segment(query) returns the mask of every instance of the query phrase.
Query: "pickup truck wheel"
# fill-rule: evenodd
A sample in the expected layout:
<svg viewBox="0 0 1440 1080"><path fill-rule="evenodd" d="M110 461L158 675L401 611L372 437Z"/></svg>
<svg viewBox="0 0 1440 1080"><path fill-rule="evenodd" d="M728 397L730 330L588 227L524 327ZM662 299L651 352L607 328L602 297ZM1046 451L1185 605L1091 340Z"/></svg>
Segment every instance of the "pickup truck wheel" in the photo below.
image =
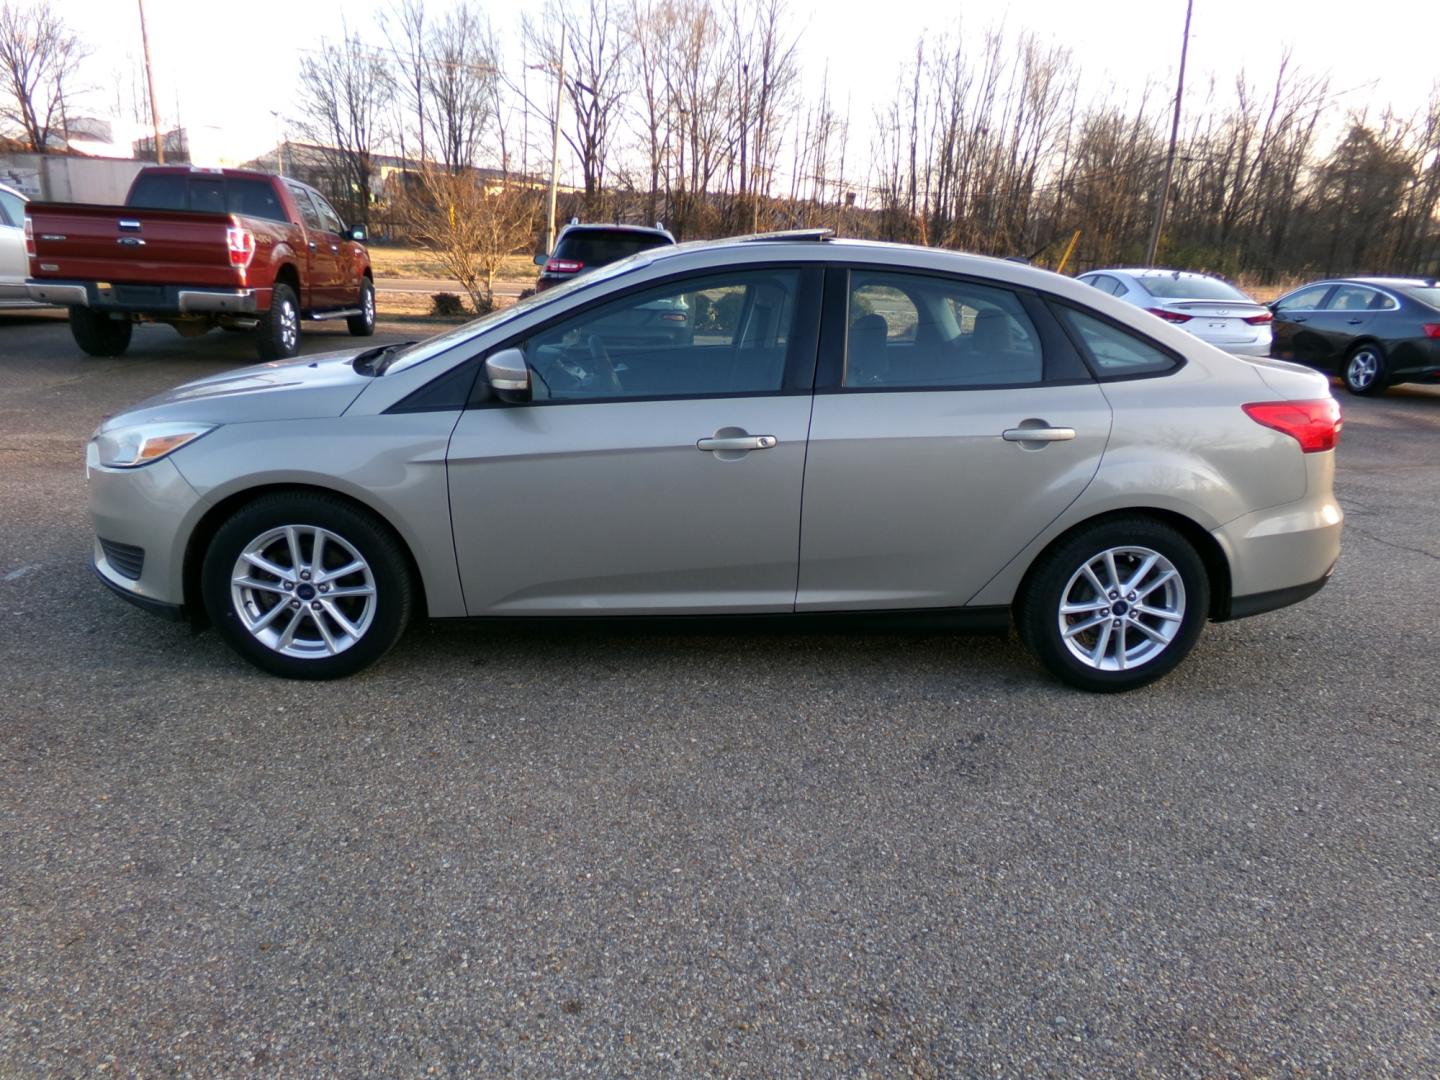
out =
<svg viewBox="0 0 1440 1080"><path fill-rule="evenodd" d="M347 326L352 336L373 336L376 318L375 293L373 284L369 278L363 278L361 287L359 302L360 314L347 318Z"/></svg>
<svg viewBox="0 0 1440 1080"><path fill-rule="evenodd" d="M86 354L97 357L114 357L124 353L131 341L133 325L128 319L114 319L103 313L80 307L70 307L69 312L69 323L75 341Z"/></svg>
<svg viewBox="0 0 1440 1080"><path fill-rule="evenodd" d="M276 284L273 290L270 310L260 318L256 328L257 348L260 358L267 361L293 357L298 353L300 337L300 317L298 303L294 292L287 284Z"/></svg>

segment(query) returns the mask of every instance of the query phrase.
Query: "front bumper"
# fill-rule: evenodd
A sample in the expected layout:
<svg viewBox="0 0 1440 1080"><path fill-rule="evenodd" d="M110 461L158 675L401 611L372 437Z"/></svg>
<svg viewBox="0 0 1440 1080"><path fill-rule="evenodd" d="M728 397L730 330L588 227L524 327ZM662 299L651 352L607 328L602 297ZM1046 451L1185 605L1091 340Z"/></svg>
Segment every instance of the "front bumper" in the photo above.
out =
<svg viewBox="0 0 1440 1080"><path fill-rule="evenodd" d="M270 289L113 284L89 281L47 281L31 279L26 282L27 296L36 303L70 307L88 307L96 310L153 315L217 314L252 315L267 309Z"/></svg>
<svg viewBox="0 0 1440 1080"><path fill-rule="evenodd" d="M93 568L108 587L150 612L184 614L184 572L185 540L201 510L199 497L170 460L163 459L136 469L114 469L101 466L93 442L87 448L86 472L91 516L96 538L93 556ZM114 549L122 545L143 553L138 576L133 576L134 562L123 565L113 563L101 541L102 536Z"/></svg>

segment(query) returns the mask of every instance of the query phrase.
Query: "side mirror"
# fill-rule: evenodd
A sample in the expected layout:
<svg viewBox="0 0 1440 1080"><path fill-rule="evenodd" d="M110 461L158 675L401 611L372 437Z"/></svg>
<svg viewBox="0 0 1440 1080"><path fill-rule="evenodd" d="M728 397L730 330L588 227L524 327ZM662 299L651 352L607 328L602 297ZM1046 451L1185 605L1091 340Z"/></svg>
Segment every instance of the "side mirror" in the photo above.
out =
<svg viewBox="0 0 1440 1080"><path fill-rule="evenodd" d="M544 266L548 260L549 256L545 253L537 253L533 259L534 264L538 266Z"/></svg>
<svg viewBox="0 0 1440 1080"><path fill-rule="evenodd" d="M363 243L367 241L368 237L366 228L362 225L356 225L347 230L345 234L345 238L354 242Z"/></svg>
<svg viewBox="0 0 1440 1080"><path fill-rule="evenodd" d="M500 400L510 403L525 403L532 399L531 375L522 350L516 348L507 348L486 357L484 366L487 382Z"/></svg>

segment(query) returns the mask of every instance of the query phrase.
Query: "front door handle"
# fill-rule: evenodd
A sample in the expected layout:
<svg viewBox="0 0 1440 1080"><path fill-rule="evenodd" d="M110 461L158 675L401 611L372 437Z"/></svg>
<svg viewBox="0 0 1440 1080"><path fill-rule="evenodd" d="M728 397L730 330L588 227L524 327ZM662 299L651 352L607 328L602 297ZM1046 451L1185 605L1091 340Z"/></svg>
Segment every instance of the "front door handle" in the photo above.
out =
<svg viewBox="0 0 1440 1080"><path fill-rule="evenodd" d="M1358 318L1353 318L1351 319L1347 319L1346 321L1348 325L1359 325L1365 320Z"/></svg>
<svg viewBox="0 0 1440 1080"><path fill-rule="evenodd" d="M1003 432L1002 437L1005 441L1016 442L1055 442L1075 440L1076 436L1075 429L1066 427L1024 427L1008 429Z"/></svg>
<svg viewBox="0 0 1440 1080"><path fill-rule="evenodd" d="M747 451L773 448L779 442L776 437L768 435L745 436L709 437L699 439L696 444L698 449L704 451Z"/></svg>

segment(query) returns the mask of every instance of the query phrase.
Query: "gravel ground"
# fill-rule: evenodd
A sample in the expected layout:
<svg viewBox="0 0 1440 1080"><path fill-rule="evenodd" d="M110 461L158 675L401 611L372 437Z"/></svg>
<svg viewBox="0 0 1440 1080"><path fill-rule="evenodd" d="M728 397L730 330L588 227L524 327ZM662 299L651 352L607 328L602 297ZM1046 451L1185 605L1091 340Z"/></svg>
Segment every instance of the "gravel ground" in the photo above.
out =
<svg viewBox="0 0 1440 1080"><path fill-rule="evenodd" d="M1015 642L981 638L419 627L382 666L341 684L294 684L259 675L207 635L158 621L108 596L89 572L81 445L100 417L160 387L249 360L247 340L143 330L123 360L82 361L55 318L2 316L0 320L0 1031L0 1075L410 1075L1337 1076L1431 1076L1440 1073L1440 737L1433 687L1440 648L1440 393L1405 389L1376 402L1347 399L1339 484L1348 519L1345 554L1331 587L1297 608L1209 629L1188 663L1163 683L1125 697L1088 697L1051 682ZM308 335L311 350L347 344L343 331Z"/></svg>

